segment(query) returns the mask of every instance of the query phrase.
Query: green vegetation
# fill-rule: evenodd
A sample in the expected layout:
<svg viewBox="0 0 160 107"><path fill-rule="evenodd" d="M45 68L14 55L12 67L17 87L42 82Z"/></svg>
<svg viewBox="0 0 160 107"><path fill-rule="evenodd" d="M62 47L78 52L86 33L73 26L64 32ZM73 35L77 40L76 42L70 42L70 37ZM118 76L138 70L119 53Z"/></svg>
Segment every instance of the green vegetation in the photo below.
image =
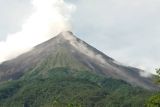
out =
<svg viewBox="0 0 160 107"><path fill-rule="evenodd" d="M148 100L146 105L148 106L146 107L160 107L160 92L158 92L153 96L148 99L150 100ZM156 69L157 75L155 76L155 80L157 84L160 84L160 69Z"/></svg>
<svg viewBox="0 0 160 107"><path fill-rule="evenodd" d="M157 74L155 78L157 80L155 80L157 84L160 84L160 68L158 69L156 69Z"/></svg>
<svg viewBox="0 0 160 107"><path fill-rule="evenodd" d="M36 70L33 73L33 70L32 70L26 74L19 80L14 81L10 81L3 83L0 84L0 107L143 107L146 100L152 93L148 91L144 90L140 88L134 87L121 80L117 80L110 78L106 78L100 75L95 74L88 71L84 71L76 70L65 68L55 68L49 70L43 74L40 71Z"/></svg>

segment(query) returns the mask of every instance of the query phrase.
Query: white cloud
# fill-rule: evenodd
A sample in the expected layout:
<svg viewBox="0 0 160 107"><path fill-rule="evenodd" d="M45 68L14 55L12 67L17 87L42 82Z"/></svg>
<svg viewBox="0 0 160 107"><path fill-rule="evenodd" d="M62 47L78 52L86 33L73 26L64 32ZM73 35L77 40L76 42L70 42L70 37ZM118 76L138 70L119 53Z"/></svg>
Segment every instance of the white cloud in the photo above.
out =
<svg viewBox="0 0 160 107"><path fill-rule="evenodd" d="M6 35L10 33L14 33L20 30L21 28L21 26L25 19L29 17L27 16L31 13L32 9L32 6L30 2L32 0L0 0L0 17L1 15L0 20L0 41L6 39Z"/></svg>
<svg viewBox="0 0 160 107"><path fill-rule="evenodd" d="M29 50L34 46L56 35L62 31L69 30L71 29L69 22L70 16L72 12L75 8L75 6L67 3L62 0L32 0L34 11L31 15L25 22L22 27L22 30L14 34L12 34L8 35L6 41L1 41L0 44L0 62L13 58L19 55L24 52L28 51Z"/></svg>

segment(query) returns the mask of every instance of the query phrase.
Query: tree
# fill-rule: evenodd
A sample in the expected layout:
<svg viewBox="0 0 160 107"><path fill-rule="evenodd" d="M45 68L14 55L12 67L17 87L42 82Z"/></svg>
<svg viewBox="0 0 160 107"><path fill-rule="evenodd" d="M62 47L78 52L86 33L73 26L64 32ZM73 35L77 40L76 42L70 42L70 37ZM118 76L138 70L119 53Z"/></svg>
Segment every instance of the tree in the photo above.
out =
<svg viewBox="0 0 160 107"><path fill-rule="evenodd" d="M156 94L149 98L149 100L147 102L146 106L149 107L160 107L160 92L157 92ZM160 84L160 68L158 69L156 69L157 75L155 76L155 80L157 84Z"/></svg>
<svg viewBox="0 0 160 107"><path fill-rule="evenodd" d="M147 103L147 107L160 107L160 93L157 93L157 94L149 98L148 102Z"/></svg>
<svg viewBox="0 0 160 107"><path fill-rule="evenodd" d="M157 74L156 77L156 83L159 84L160 84L160 68L158 69L156 69Z"/></svg>

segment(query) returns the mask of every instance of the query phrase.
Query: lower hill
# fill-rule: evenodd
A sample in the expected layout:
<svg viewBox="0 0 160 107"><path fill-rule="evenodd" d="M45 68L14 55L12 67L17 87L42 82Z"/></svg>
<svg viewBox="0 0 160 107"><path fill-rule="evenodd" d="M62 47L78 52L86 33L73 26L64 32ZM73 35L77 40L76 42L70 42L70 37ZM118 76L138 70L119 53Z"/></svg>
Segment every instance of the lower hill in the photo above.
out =
<svg viewBox="0 0 160 107"><path fill-rule="evenodd" d="M38 69L32 69L24 74L20 79L16 80L10 80L0 83L0 107L143 107L147 98L152 95L152 92L144 89L132 86L122 80L108 78L104 76L85 70L76 70L63 67L58 67L56 68L48 69L45 73Z"/></svg>

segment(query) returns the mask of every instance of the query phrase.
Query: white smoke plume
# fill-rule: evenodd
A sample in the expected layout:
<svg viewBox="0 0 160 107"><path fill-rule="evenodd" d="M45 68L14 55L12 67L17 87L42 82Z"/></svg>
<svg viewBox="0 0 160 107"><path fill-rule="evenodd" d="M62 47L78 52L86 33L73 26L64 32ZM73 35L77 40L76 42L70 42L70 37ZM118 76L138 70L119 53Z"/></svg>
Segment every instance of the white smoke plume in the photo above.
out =
<svg viewBox="0 0 160 107"><path fill-rule="evenodd" d="M22 27L21 31L17 32L18 33L8 35L6 41L0 41L0 63L2 63L4 61L14 58L19 55L25 52L30 50L34 46L54 36L63 31L70 30L71 30L71 26L70 26L69 22L71 15L71 13L75 10L75 6L72 4L67 3L63 0L33 0L31 1L33 5L34 11L31 15L22 26Z"/></svg>

